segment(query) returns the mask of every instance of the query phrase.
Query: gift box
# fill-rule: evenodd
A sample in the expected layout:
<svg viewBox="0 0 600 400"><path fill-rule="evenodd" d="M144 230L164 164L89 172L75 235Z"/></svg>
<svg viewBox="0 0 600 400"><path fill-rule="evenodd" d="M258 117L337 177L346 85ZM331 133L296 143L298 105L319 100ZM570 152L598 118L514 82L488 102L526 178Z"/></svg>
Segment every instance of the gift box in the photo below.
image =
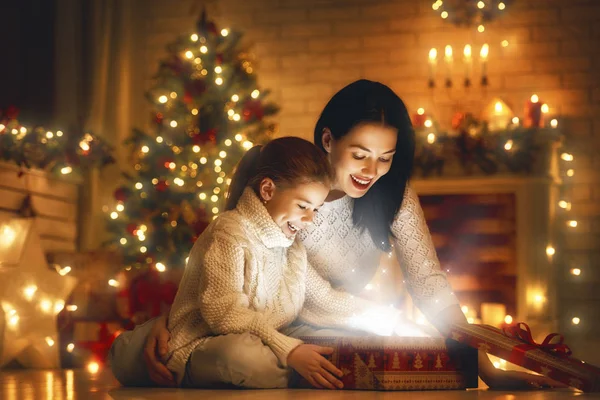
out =
<svg viewBox="0 0 600 400"><path fill-rule="evenodd" d="M363 337L301 337L305 344L313 344L334 348L333 354L326 356L333 364L343 372L342 381L346 390L369 390L396 391L476 388L478 383L477 350L440 338L429 338L367 336ZM294 386L305 388L312 386L306 381L302 379Z"/></svg>
<svg viewBox="0 0 600 400"><path fill-rule="evenodd" d="M501 330L492 326L464 324L452 326L450 337L459 342L501 358L507 361L543 375L557 381L586 392L600 392L600 368L571 357L571 351L565 343L563 336L555 333L548 335L542 343L536 343L533 339L529 327L523 323L519 323Z"/></svg>

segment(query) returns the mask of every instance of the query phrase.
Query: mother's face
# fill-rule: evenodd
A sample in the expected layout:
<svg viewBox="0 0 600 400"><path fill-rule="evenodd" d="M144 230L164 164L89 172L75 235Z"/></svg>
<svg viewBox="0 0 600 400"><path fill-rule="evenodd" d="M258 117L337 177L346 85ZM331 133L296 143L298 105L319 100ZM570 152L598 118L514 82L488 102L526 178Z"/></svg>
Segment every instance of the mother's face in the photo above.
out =
<svg viewBox="0 0 600 400"><path fill-rule="evenodd" d="M322 138L324 148L328 153L331 164L335 171L336 182L331 189L343 191L352 198L361 198L377 180L389 171L395 151L397 139L397 129L373 123L366 123L353 128L349 133L339 139L334 139L329 130L325 130Z"/></svg>

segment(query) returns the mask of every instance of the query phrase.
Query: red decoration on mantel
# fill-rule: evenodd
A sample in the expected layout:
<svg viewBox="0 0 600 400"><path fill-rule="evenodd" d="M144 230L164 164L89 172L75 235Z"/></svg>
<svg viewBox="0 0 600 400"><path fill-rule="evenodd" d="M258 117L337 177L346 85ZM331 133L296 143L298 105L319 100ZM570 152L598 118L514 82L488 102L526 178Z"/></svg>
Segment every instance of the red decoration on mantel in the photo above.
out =
<svg viewBox="0 0 600 400"><path fill-rule="evenodd" d="M533 95L526 103L525 112L525 116L524 127L532 127L534 128L543 127L543 114L542 110L543 102L539 99L537 95Z"/></svg>

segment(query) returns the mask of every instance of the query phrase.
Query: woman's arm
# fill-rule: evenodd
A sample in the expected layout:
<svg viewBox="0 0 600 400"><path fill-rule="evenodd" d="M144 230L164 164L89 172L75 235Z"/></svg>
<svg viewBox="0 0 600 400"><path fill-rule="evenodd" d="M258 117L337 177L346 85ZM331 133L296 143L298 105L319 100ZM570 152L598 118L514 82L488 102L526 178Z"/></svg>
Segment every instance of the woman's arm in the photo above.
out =
<svg viewBox="0 0 600 400"><path fill-rule="evenodd" d="M406 286L415 304L425 315L431 323L435 324L434 317L439 315L441 311L453 305L459 305L458 301L451 288L445 273L441 268L431 236L417 195L412 188L407 187L402 205L392 224L392 232L394 236L392 243L406 282Z"/></svg>

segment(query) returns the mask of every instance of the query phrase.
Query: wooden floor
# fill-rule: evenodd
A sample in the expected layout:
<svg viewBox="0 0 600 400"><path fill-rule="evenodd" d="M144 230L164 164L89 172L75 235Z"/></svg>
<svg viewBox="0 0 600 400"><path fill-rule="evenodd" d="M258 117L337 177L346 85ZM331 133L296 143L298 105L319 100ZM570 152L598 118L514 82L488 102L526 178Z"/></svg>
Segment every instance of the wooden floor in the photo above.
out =
<svg viewBox="0 0 600 400"><path fill-rule="evenodd" d="M54 370L50 371L30 370L0 370L0 400L52 400L99 399L132 400L159 399L163 400L226 399L283 399L308 399L313 400L346 399L365 400L370 399L385 400L389 399L432 400L560 400L576 397L580 400L591 398L600 399L600 394L588 394L567 390L537 391L510 393L489 391L484 389L464 391L391 392L337 391L295 390L210 390L198 390L164 389L151 388L147 389L121 388L108 371L101 372L96 375L91 375L85 370Z"/></svg>

